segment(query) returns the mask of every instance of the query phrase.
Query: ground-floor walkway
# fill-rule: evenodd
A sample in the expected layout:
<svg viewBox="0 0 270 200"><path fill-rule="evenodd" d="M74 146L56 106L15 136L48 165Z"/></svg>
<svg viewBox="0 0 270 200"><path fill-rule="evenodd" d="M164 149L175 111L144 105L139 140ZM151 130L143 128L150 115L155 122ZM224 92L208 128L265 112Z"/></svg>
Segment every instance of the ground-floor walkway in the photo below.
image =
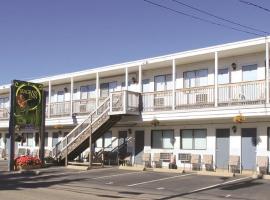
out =
<svg viewBox="0 0 270 200"><path fill-rule="evenodd" d="M143 199L215 199L245 199L249 200L254 199L269 199L270 191L270 180L265 180L253 179L250 177L239 176L230 178L209 176L202 176L192 173L181 174L169 173L162 173L150 171L137 171L123 170L116 168L107 168L95 169L87 171L80 171L63 167L50 167L52 168L42 169L40 175L14 174L9 174L1 170L0 175L0 199L11 200L18 200L25 199L30 200L34 199L45 200L52 199L50 200L66 199L64 200L85 199ZM0 161L2 168L6 162Z"/></svg>

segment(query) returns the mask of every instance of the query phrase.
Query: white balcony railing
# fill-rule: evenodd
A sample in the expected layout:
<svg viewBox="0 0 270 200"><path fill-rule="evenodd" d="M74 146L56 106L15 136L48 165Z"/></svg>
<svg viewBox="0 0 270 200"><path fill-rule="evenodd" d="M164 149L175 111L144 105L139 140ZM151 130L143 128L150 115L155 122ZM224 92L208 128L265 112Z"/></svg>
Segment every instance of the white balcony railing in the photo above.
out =
<svg viewBox="0 0 270 200"><path fill-rule="evenodd" d="M96 99L94 98L90 98L92 99L78 100L74 100L73 103L73 113L80 114L88 114L92 112L94 109L95 111L96 105Z"/></svg>
<svg viewBox="0 0 270 200"><path fill-rule="evenodd" d="M245 105L249 105L264 104L266 96L265 95L265 83L265 80L255 81L228 84L218 85L218 106L228 106ZM210 85L212 86L208 86L189 88L179 89L175 91L175 109L181 110L186 109L213 107L215 106L215 94L214 85ZM169 110L173 109L172 101L174 97L172 90L168 91L143 93L142 96L143 111L148 112L148 111Z"/></svg>
<svg viewBox="0 0 270 200"><path fill-rule="evenodd" d="M173 99L175 96L175 109L179 110L188 109L196 109L210 107L214 107L215 103L215 94L214 85L190 88L177 89L174 96L172 90L142 93L141 98L142 102L141 106L144 112L172 110L173 108ZM222 84L218 85L217 98L217 103L218 107L264 104L266 100L265 80L260 80L258 81L253 81L228 84ZM137 107L139 99L138 93L128 91L128 94L124 95L126 91L112 92L112 111L116 111L116 107L121 103L129 105L126 109L129 111L137 112L138 107ZM72 103L72 113L81 114L90 114L96 107L96 101L95 97L90 99L80 100L74 100ZM71 114L71 104L69 100L64 102L56 102L50 104L50 117L55 117L68 116ZM7 108L0 108L0 120L5 120L9 117ZM48 114L48 105L46 105L46 117L49 117ZM98 102L103 102L105 98L99 98ZM120 108L126 108L121 106L120 106Z"/></svg>
<svg viewBox="0 0 270 200"><path fill-rule="evenodd" d="M176 109L180 109L197 108L211 107L214 106L214 86L203 86L205 87L189 88L188 88L176 90L175 99L176 97Z"/></svg>
<svg viewBox="0 0 270 200"><path fill-rule="evenodd" d="M143 93L142 96L143 111L147 111L162 110L170 110L172 107L172 101L173 95L172 97L172 92L171 90L169 91L163 91L153 92Z"/></svg>
<svg viewBox="0 0 270 200"><path fill-rule="evenodd" d="M9 115L8 114L8 110L9 112L8 108L0 108L0 120L3 119L3 120L8 119Z"/></svg>
<svg viewBox="0 0 270 200"><path fill-rule="evenodd" d="M265 90L265 81L263 80L261 81L255 81L236 83L223 85L219 85L218 88L218 105L221 106L245 105L260 104L265 103L265 97L266 99Z"/></svg>
<svg viewBox="0 0 270 200"><path fill-rule="evenodd" d="M50 116L66 116L70 114L70 101L67 101L63 102L59 102L51 103L50 106Z"/></svg>

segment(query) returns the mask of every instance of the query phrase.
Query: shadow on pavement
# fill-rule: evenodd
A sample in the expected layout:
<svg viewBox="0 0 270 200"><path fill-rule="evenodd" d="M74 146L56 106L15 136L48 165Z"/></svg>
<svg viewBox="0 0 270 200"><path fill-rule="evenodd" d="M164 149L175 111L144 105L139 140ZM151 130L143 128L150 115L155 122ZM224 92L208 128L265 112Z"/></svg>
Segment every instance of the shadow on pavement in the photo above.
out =
<svg viewBox="0 0 270 200"><path fill-rule="evenodd" d="M175 198L180 197L186 196L192 194L199 193L204 191L208 191L210 190L219 188L221 190L235 190L244 188L253 187L258 185L262 185L264 183L256 182L256 179L251 179L241 182L237 182L223 185L219 185L214 187L203 189L196 191L192 192L188 192L175 195L168 196L168 197L161 198L158 200L166 200Z"/></svg>

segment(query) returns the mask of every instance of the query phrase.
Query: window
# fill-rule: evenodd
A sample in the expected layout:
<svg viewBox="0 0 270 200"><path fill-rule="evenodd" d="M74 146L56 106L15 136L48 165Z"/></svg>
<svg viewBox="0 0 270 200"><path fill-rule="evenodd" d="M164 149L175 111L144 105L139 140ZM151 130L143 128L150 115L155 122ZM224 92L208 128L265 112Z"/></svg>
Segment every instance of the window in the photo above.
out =
<svg viewBox="0 0 270 200"><path fill-rule="evenodd" d="M149 79L146 79L142 80L142 92L150 92L150 80Z"/></svg>
<svg viewBox="0 0 270 200"><path fill-rule="evenodd" d="M57 94L57 102L64 102L64 91L58 91Z"/></svg>
<svg viewBox="0 0 270 200"><path fill-rule="evenodd" d="M89 85L85 86L81 86L80 89L81 95L81 99L87 99L94 98L96 97L96 93L95 92L96 88L95 85Z"/></svg>
<svg viewBox="0 0 270 200"><path fill-rule="evenodd" d="M111 131L107 131L103 136L103 147L106 148L110 148L112 144L112 132Z"/></svg>
<svg viewBox="0 0 270 200"><path fill-rule="evenodd" d="M23 138L22 142L22 146L34 147L33 146L34 141L33 137L33 133L22 133Z"/></svg>
<svg viewBox="0 0 270 200"><path fill-rule="evenodd" d="M268 127L267 130L267 150L270 151L270 127Z"/></svg>
<svg viewBox="0 0 270 200"><path fill-rule="evenodd" d="M39 133L37 131L35 134L35 145L38 146L39 146Z"/></svg>
<svg viewBox="0 0 270 200"><path fill-rule="evenodd" d="M58 142L58 132L53 132L52 143L53 148Z"/></svg>
<svg viewBox="0 0 270 200"><path fill-rule="evenodd" d="M252 81L257 80L257 64L253 64L255 65L250 65L242 66L242 80L245 81Z"/></svg>
<svg viewBox="0 0 270 200"><path fill-rule="evenodd" d="M106 133L101 136L101 137L96 140L95 146L99 148L111 148L112 142L112 133L111 131L107 131Z"/></svg>
<svg viewBox="0 0 270 200"><path fill-rule="evenodd" d="M154 79L154 83L155 91L159 91L172 90L172 75L170 74L166 74L168 75L163 75L155 76Z"/></svg>
<svg viewBox="0 0 270 200"><path fill-rule="evenodd" d="M207 144L206 140L207 136L207 130L205 129L188 129L184 130L181 130L181 149L187 149L200 150L205 149L207 148Z"/></svg>
<svg viewBox="0 0 270 200"><path fill-rule="evenodd" d="M2 133L0 133L0 147L3 146L3 140Z"/></svg>
<svg viewBox="0 0 270 200"><path fill-rule="evenodd" d="M229 75L229 69L227 68L223 68L225 69L219 69L218 72L218 84L226 84L230 82Z"/></svg>
<svg viewBox="0 0 270 200"><path fill-rule="evenodd" d="M73 91L73 100L79 100L80 99L80 95L77 88L74 88Z"/></svg>
<svg viewBox="0 0 270 200"><path fill-rule="evenodd" d="M0 98L0 108L7 108L9 104L9 98L7 97L3 97L5 98Z"/></svg>
<svg viewBox="0 0 270 200"><path fill-rule="evenodd" d="M87 99L87 90L88 92L87 86L82 86L80 87L81 99Z"/></svg>
<svg viewBox="0 0 270 200"><path fill-rule="evenodd" d="M168 149L172 149L174 144L174 134L173 130L153 130L151 134L151 144L152 148L159 148Z"/></svg>
<svg viewBox="0 0 270 200"><path fill-rule="evenodd" d="M208 85L208 70L206 69L200 69L202 70L197 70L184 72L183 76L184 78L184 87L186 88L195 87L204 86Z"/></svg>
<svg viewBox="0 0 270 200"><path fill-rule="evenodd" d="M110 92L114 92L116 90L117 86L117 81L113 81L115 82L104 83L100 84L100 97L103 98L108 97Z"/></svg>
<svg viewBox="0 0 270 200"><path fill-rule="evenodd" d="M45 132L44 136L45 142L44 141L45 145L44 143L45 147L48 147L48 132Z"/></svg>

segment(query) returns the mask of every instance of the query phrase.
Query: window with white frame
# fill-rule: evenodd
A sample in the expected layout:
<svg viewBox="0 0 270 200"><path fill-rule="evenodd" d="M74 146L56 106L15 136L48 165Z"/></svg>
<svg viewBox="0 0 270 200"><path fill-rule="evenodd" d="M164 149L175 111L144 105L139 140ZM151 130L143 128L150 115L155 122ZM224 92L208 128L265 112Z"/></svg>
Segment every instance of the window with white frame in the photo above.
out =
<svg viewBox="0 0 270 200"><path fill-rule="evenodd" d="M267 150L270 151L270 127L268 127L267 130Z"/></svg>
<svg viewBox="0 0 270 200"><path fill-rule="evenodd" d="M106 131L108 132L104 133L101 137L96 140L95 146L99 148L111 148L112 144L112 132L110 131Z"/></svg>
<svg viewBox="0 0 270 200"><path fill-rule="evenodd" d="M52 137L52 147L56 146L57 142L58 144L59 138L59 132L53 132Z"/></svg>
<svg viewBox="0 0 270 200"><path fill-rule="evenodd" d="M3 145L3 137L1 132L0 134L0 147L4 146Z"/></svg>
<svg viewBox="0 0 270 200"><path fill-rule="evenodd" d="M45 132L44 135L44 143L45 147L48 147L48 132Z"/></svg>
<svg viewBox="0 0 270 200"><path fill-rule="evenodd" d="M192 150L202 150L207 148L207 130L205 129L184 129L183 131L182 129L180 133L181 137L181 141L180 139L181 145L180 143L181 149Z"/></svg>
<svg viewBox="0 0 270 200"><path fill-rule="evenodd" d="M104 98L108 97L110 92L114 92L116 90L117 86L117 81L112 82L104 83L100 84L100 97L102 98Z"/></svg>
<svg viewBox="0 0 270 200"><path fill-rule="evenodd" d="M159 75L154 77L154 83L155 91L161 91L172 90L172 76L171 74L167 74L165 75Z"/></svg>
<svg viewBox="0 0 270 200"><path fill-rule="evenodd" d="M228 68L224 68L222 69L218 69L218 84L226 84L230 83L229 69Z"/></svg>
<svg viewBox="0 0 270 200"><path fill-rule="evenodd" d="M33 147L34 143L33 133L22 133L23 140L22 141L22 146L24 146Z"/></svg>
<svg viewBox="0 0 270 200"><path fill-rule="evenodd" d="M96 91L95 93L96 87L93 83L93 85L81 86L80 89L81 99L86 99L95 98L96 96Z"/></svg>
<svg viewBox="0 0 270 200"><path fill-rule="evenodd" d="M151 135L151 147L155 149L155 148L158 149L158 148L163 149L173 149L174 141L174 131L172 130L152 130Z"/></svg>
<svg viewBox="0 0 270 200"><path fill-rule="evenodd" d="M150 92L150 80L149 79L146 79L142 80L142 92Z"/></svg>
<svg viewBox="0 0 270 200"><path fill-rule="evenodd" d="M208 85L208 70L206 69L202 69L200 70L188 71L183 73L184 81L184 88L197 87L201 86L205 86Z"/></svg>
<svg viewBox="0 0 270 200"><path fill-rule="evenodd" d="M9 98L7 97L2 97L4 98L0 98L0 108L8 108L9 106Z"/></svg>
<svg viewBox="0 0 270 200"><path fill-rule="evenodd" d="M73 97L73 100L79 100L80 98L80 93L79 93L77 88L74 88L73 91L73 95L72 93Z"/></svg>
<svg viewBox="0 0 270 200"><path fill-rule="evenodd" d="M254 65L248 65L242 66L242 81L252 81L257 80L257 64L252 64Z"/></svg>
<svg viewBox="0 0 270 200"><path fill-rule="evenodd" d="M64 91L58 91L57 94L57 102L64 102L64 98L65 100L64 95Z"/></svg>

